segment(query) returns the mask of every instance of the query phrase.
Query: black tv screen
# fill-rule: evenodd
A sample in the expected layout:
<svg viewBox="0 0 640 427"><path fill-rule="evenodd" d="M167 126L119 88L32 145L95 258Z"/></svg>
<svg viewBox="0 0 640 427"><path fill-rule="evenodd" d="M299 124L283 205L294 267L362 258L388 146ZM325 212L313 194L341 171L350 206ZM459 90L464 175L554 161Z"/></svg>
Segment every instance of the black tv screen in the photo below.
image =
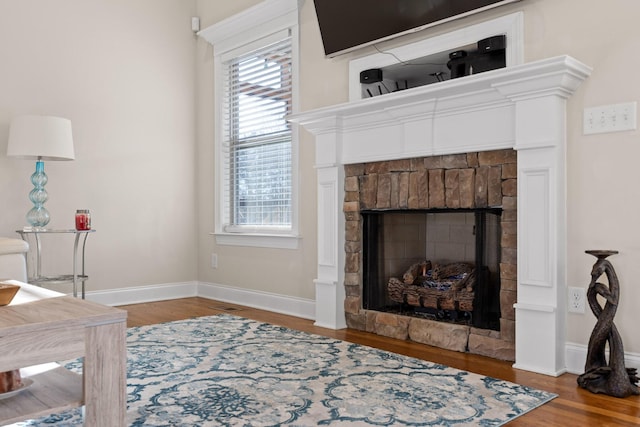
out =
<svg viewBox="0 0 640 427"><path fill-rule="evenodd" d="M519 0L314 0L316 12L326 55L333 56L398 35L426 28L447 21Z"/></svg>

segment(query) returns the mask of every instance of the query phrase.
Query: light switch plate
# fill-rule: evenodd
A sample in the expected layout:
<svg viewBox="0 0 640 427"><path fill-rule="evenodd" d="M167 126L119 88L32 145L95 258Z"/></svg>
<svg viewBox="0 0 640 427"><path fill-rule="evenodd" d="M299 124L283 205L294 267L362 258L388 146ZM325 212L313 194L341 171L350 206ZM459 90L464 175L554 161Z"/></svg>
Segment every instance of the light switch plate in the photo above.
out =
<svg viewBox="0 0 640 427"><path fill-rule="evenodd" d="M583 130L585 135L592 134L605 133L632 130L637 129L637 102L634 102L585 108L583 120Z"/></svg>

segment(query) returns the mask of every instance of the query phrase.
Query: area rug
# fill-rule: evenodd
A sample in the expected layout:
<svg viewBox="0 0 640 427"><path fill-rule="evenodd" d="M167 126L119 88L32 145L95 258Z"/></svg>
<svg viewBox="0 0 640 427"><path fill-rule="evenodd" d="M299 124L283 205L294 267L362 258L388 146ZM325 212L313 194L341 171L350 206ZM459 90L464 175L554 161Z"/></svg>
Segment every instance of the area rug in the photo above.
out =
<svg viewBox="0 0 640 427"><path fill-rule="evenodd" d="M218 315L128 329L128 395L127 426L344 426L499 426L553 399L556 395L527 387L368 347L228 315ZM17 424L21 426L82 426L81 413L79 409ZM82 365L76 361L67 366L79 371Z"/></svg>

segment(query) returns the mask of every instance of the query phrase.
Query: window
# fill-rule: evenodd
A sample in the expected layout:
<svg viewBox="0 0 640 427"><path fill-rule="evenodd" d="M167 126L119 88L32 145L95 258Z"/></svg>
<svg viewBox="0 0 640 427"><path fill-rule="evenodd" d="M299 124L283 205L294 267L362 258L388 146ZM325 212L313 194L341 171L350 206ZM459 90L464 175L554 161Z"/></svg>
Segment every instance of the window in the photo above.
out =
<svg viewBox="0 0 640 427"><path fill-rule="evenodd" d="M262 48L231 59L224 63L224 139L223 143L224 169L224 196L225 200L224 231L268 231L291 230L292 168L292 131L285 117L292 112L292 86L291 39L288 33L285 38Z"/></svg>
<svg viewBox="0 0 640 427"><path fill-rule="evenodd" d="M214 46L216 157L216 243L221 244L285 248L295 249L298 245L297 172L297 132L286 120L287 115L294 113L297 107L298 21L297 0L265 0L254 7L205 29L199 34Z"/></svg>

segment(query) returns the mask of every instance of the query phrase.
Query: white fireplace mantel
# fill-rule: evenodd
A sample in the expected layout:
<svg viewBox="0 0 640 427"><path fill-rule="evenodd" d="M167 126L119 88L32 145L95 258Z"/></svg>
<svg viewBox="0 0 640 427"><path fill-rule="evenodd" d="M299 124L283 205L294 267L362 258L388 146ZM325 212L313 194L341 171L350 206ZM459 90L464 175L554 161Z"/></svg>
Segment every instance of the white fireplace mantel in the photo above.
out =
<svg viewBox="0 0 640 427"><path fill-rule="evenodd" d="M344 312L344 217L342 210L344 191L344 164L511 148L518 150L518 281L516 311L516 362L514 367L555 376L565 372L566 264L566 196L565 192L566 100L590 74L591 68L568 56L561 56L420 87L292 115L289 121L299 124L315 136L318 204L318 275L316 281L316 325L337 329L346 327Z"/></svg>

